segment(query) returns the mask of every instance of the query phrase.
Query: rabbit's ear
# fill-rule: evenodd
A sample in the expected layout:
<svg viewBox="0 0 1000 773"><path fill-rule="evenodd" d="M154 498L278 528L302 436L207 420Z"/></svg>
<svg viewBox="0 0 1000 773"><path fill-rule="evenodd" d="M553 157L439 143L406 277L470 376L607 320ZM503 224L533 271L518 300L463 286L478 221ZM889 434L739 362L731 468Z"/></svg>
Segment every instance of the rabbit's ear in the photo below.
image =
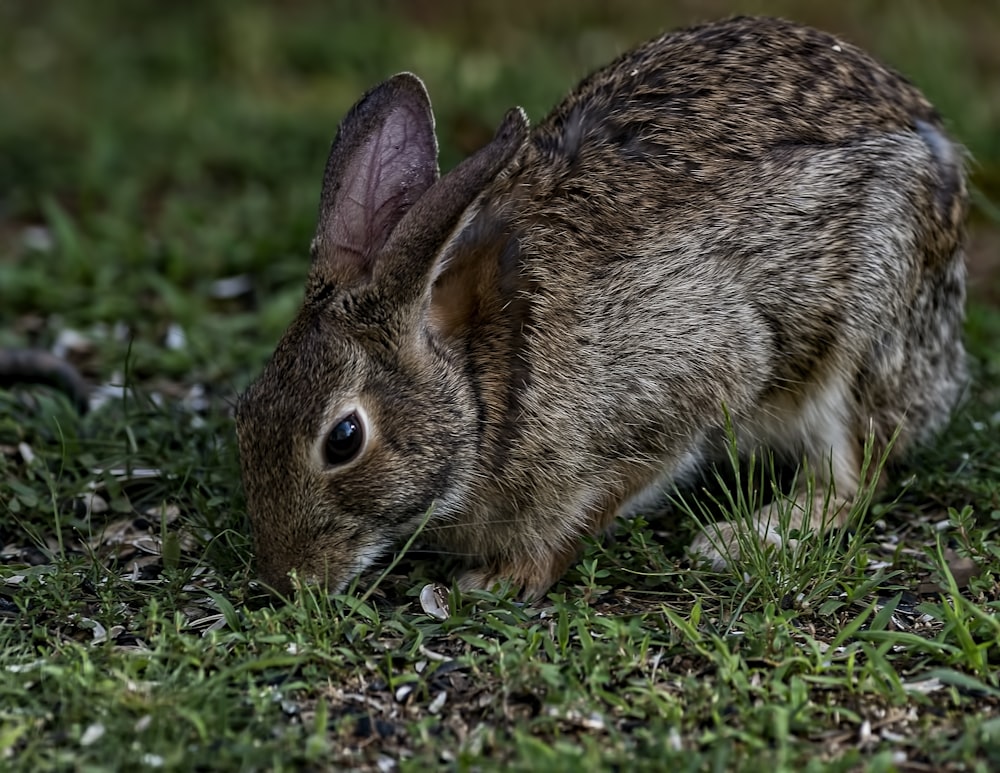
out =
<svg viewBox="0 0 1000 773"><path fill-rule="evenodd" d="M513 108L507 112L492 140L435 183L403 217L383 249L384 256L377 261L374 270L378 284L391 286L394 297L403 302L430 298L432 284L442 268L440 260L441 248L455 229L462 215L490 183L512 160L527 136L528 122L524 110Z"/></svg>
<svg viewBox="0 0 1000 773"><path fill-rule="evenodd" d="M420 79L408 72L392 77L367 93L344 118L331 148L324 175L317 231L312 248L314 269L322 272L325 278L342 285L354 284L369 278L376 257L401 219L438 178L437 149L433 116L427 93Z"/></svg>

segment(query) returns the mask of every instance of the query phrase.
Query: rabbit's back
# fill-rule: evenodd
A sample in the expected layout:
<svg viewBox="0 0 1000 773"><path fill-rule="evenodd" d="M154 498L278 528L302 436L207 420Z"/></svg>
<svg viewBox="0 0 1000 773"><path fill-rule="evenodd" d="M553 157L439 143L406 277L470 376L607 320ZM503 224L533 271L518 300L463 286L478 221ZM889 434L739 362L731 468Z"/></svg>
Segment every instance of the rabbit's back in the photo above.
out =
<svg viewBox="0 0 1000 773"><path fill-rule="evenodd" d="M701 164L748 160L779 146L842 144L880 132L912 130L915 120L937 125L939 115L917 88L860 49L825 32L777 19L742 17L665 34L629 52L583 81L536 130L532 140L541 153L570 164L602 144L616 145L632 160L660 157L665 148L679 164L674 171L697 175Z"/></svg>
<svg viewBox="0 0 1000 773"><path fill-rule="evenodd" d="M793 449L807 443L793 428L832 393L861 444L872 420L877 438L886 442L904 418L908 419L898 446L943 424L966 378L960 337L965 288L960 233L966 198L961 152L945 137L935 110L915 87L858 49L827 34L773 19L737 19L661 36L591 76L536 129L518 163L487 198L507 222L519 256L500 269L517 314L517 371L502 422L521 417L520 429L506 428L508 444L523 434L577 436L583 468L617 444L620 458L656 460L687 446L720 420L724 403L761 443Z"/></svg>

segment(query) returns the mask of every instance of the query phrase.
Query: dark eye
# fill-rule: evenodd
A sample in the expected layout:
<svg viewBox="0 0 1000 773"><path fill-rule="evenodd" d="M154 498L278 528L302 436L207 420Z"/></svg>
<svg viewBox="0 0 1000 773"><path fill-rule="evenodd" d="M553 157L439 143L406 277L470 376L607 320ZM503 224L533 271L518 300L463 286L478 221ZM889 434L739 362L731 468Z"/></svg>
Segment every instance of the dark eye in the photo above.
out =
<svg viewBox="0 0 1000 773"><path fill-rule="evenodd" d="M364 433L362 422L356 413L352 413L339 421L331 430L326 440L324 451L327 464L332 465L339 465L344 464L354 458L358 453L363 445Z"/></svg>

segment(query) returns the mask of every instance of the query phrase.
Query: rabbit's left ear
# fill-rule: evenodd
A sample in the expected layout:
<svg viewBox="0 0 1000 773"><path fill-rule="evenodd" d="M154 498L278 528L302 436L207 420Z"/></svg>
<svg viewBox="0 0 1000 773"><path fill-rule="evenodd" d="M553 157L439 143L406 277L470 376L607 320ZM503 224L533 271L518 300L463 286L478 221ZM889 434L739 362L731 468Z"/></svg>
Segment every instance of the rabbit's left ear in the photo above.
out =
<svg viewBox="0 0 1000 773"><path fill-rule="evenodd" d="M351 110L342 122L332 146L325 170L316 236L313 243L314 270L340 286L350 286L369 279L377 256L402 218L438 178L437 145L430 102L422 82L412 74L402 72L368 92Z"/></svg>

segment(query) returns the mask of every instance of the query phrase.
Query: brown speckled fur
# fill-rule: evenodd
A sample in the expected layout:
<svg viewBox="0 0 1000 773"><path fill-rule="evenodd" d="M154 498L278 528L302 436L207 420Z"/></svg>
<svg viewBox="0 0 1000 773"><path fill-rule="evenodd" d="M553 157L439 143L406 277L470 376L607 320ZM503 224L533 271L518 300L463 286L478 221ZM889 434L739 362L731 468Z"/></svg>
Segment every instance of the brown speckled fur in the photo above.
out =
<svg viewBox="0 0 1000 773"><path fill-rule="evenodd" d="M962 150L947 138L935 110L912 85L858 49L830 35L779 20L739 18L663 35L589 77L529 135L520 112L511 111L494 142L437 182L432 117L422 87L412 75L397 76L371 92L346 117L330 155L306 301L261 377L239 401L236 425L261 575L285 591L290 568L337 589L414 529L433 505L426 535L444 551L468 557L462 587L484 587L509 578L532 596L543 593L575 559L581 535L599 533L625 508L719 460L724 451L723 405L731 412L743 451L762 449L832 473L834 523L859 483L862 446L871 430L878 452L901 425L894 457L943 426L966 381L961 332L964 302L963 223L967 203ZM359 458L339 468L322 463L322 440L345 411L359 407L367 416L368 442ZM721 566L724 557L702 536L693 548ZM802 501L802 516L819 525L821 509ZM761 538L776 539L761 516Z"/></svg>

